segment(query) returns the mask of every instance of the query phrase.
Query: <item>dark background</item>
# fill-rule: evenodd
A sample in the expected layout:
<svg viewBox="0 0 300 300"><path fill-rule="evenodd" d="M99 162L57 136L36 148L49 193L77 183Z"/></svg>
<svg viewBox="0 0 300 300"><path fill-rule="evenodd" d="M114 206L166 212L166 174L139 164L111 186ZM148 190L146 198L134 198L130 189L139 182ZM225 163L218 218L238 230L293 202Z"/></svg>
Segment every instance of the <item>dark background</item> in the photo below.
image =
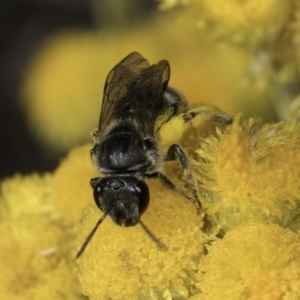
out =
<svg viewBox="0 0 300 300"><path fill-rule="evenodd" d="M0 3L0 128L0 179L15 174L16 172L25 174L35 171L40 172L53 170L58 164L60 157L50 157L45 155L27 129L24 113L18 103L18 94L20 83L22 79L22 72L34 56L44 39L49 35L66 28L79 28L85 30L97 30L118 21L109 6L113 1L117 2L121 0L99 0L97 14L95 14L92 0L22 0L16 1L8 0L2 1ZM156 3L154 0L128 0L128 7L134 7L131 5L136 3L134 15L139 16L154 11ZM126 12L128 19L132 19L129 8ZM137 10L141 13L136 14Z"/></svg>

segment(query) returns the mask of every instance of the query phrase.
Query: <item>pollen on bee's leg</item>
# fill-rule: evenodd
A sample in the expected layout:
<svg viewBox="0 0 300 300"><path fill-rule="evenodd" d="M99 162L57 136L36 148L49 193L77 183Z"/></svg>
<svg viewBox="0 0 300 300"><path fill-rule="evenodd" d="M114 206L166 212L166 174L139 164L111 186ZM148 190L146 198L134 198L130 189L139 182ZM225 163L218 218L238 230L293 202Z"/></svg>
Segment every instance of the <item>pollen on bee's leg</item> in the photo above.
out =
<svg viewBox="0 0 300 300"><path fill-rule="evenodd" d="M189 112L185 114L184 114L183 118L185 122L187 122L191 120L196 117L196 116L200 114L200 112L191 111L193 112Z"/></svg>
<svg viewBox="0 0 300 300"><path fill-rule="evenodd" d="M214 115L212 118L212 120L216 122L221 124L228 125L232 124L233 120L232 117L224 113L225 114Z"/></svg>

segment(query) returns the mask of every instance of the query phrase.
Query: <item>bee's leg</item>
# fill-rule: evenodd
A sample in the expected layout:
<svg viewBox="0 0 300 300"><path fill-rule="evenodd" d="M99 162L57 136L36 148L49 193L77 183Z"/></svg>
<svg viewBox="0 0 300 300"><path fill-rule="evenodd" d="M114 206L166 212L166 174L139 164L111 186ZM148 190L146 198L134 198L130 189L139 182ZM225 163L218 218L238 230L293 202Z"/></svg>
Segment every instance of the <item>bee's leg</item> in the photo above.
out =
<svg viewBox="0 0 300 300"><path fill-rule="evenodd" d="M194 199L186 195L184 191L183 191L175 185L162 173L160 172L156 172L149 174L145 174L145 178L146 177L150 179L152 178L156 178L160 179L163 184L168 188L178 194L179 194L193 202L194 202Z"/></svg>
<svg viewBox="0 0 300 300"><path fill-rule="evenodd" d="M194 197L193 202L197 202L197 204L200 210L202 207L200 200L199 202L198 194L198 190L197 183L192 171L188 158L182 148L177 144L173 144L169 149L167 154L166 161L169 161L174 160L177 158L182 169L184 173L188 183L193 193L195 198Z"/></svg>
<svg viewBox="0 0 300 300"><path fill-rule="evenodd" d="M187 112L187 113L183 115L184 122L188 122L190 121L198 115L201 113L197 112L191 111L192 112Z"/></svg>
<svg viewBox="0 0 300 300"><path fill-rule="evenodd" d="M226 114L227 113L223 113L221 114L213 115L212 118L212 120L220 124L229 125L233 123L233 121L232 117Z"/></svg>
<svg viewBox="0 0 300 300"><path fill-rule="evenodd" d="M202 115L204 121L210 120L223 125L228 125L232 124L233 120L231 116L221 111L212 111L213 106L209 105L204 105L198 109L192 110L184 114L183 118L185 122L188 122L200 115Z"/></svg>

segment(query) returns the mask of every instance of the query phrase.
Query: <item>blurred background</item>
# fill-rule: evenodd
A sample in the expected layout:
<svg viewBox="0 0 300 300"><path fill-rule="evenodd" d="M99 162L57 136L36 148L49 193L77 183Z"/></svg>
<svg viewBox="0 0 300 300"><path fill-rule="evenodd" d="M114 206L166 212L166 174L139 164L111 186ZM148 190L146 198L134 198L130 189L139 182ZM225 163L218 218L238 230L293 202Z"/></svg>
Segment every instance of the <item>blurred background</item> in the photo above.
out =
<svg viewBox="0 0 300 300"><path fill-rule="evenodd" d="M234 0L70 0L0 0L0 125L0 179L18 173L23 173L52 171L71 148L91 141L90 132L97 127L105 78L111 68L132 51L139 51L151 64L166 58L171 64L171 76L170 85L180 90L192 104L211 103L232 114L241 113L244 120L250 117L260 118L265 122L298 120L300 116L299 48L300 42L300 3L295 0L250 0L246 1Z"/></svg>

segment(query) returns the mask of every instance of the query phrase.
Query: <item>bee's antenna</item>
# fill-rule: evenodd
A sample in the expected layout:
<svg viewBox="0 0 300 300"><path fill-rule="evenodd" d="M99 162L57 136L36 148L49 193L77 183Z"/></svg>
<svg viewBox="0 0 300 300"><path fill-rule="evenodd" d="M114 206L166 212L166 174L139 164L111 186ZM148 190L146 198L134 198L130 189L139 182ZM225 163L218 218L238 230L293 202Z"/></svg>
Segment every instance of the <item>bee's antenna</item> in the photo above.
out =
<svg viewBox="0 0 300 300"><path fill-rule="evenodd" d="M168 247L157 238L147 227L143 224L141 220L139 220L139 222L144 230L153 241L158 245L161 250L166 251L168 250Z"/></svg>
<svg viewBox="0 0 300 300"><path fill-rule="evenodd" d="M77 259L81 256L91 239L99 226L105 218L107 215L107 213L106 213L102 215L95 226L86 239L82 245L76 256Z"/></svg>

